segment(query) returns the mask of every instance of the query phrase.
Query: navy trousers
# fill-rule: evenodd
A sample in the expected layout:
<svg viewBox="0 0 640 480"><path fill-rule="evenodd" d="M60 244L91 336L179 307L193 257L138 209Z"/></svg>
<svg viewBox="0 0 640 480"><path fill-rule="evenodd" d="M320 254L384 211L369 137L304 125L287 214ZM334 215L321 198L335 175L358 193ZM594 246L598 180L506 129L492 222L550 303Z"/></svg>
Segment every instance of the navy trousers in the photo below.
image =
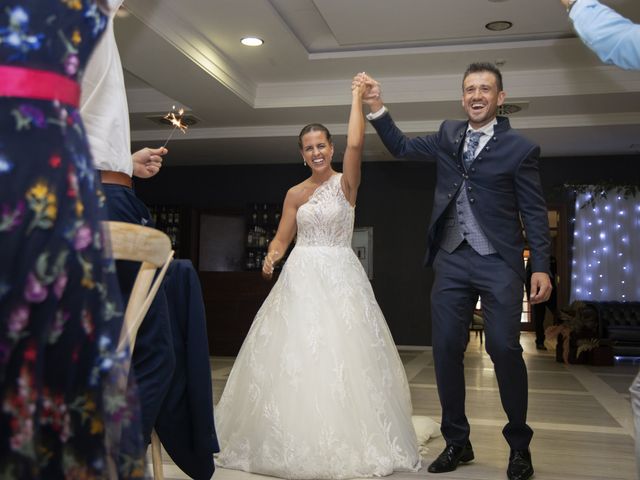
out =
<svg viewBox="0 0 640 480"><path fill-rule="evenodd" d="M527 449L534 431L526 424L528 397L527 373L520 343L520 318L522 309L523 281L497 254L482 256L476 253L468 244L464 243L450 254L441 249L433 262L435 279L431 294L433 353L438 391L442 408L441 430L447 443L462 446L469 440L470 428L465 412L464 354L468 339L470 323L478 295L481 299L486 340L486 350L493 362L503 408L509 420L502 432L512 449Z"/></svg>
<svg viewBox="0 0 640 480"><path fill-rule="evenodd" d="M150 443L150 436L165 397L169 389L176 363L167 300L164 288L160 288L137 334L132 359L132 368L137 383L141 409L143 434L146 444ZM149 211L142 201L138 199L132 189L123 186L103 183L109 220L152 226ZM127 302L140 265L136 262L119 261L116 265L118 277L124 301Z"/></svg>

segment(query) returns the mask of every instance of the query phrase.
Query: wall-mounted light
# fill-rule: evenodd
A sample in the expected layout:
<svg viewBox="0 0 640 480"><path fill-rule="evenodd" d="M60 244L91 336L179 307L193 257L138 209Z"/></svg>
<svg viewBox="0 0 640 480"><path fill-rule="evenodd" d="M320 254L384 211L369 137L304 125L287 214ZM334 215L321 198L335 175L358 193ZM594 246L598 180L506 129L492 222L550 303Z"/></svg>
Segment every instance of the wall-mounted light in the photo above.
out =
<svg viewBox="0 0 640 480"><path fill-rule="evenodd" d="M246 46L253 46L251 47L259 46L263 45L264 41L261 39L257 37L245 37L241 39L241 43Z"/></svg>

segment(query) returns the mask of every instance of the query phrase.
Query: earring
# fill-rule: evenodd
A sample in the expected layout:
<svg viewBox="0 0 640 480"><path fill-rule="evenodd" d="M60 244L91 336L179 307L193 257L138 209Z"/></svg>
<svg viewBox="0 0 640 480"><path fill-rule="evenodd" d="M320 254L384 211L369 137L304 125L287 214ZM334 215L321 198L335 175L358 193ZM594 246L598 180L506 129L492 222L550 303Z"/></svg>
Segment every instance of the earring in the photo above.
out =
<svg viewBox="0 0 640 480"><path fill-rule="evenodd" d="M306 162L303 158L303 165L306 166L307 166Z"/></svg>

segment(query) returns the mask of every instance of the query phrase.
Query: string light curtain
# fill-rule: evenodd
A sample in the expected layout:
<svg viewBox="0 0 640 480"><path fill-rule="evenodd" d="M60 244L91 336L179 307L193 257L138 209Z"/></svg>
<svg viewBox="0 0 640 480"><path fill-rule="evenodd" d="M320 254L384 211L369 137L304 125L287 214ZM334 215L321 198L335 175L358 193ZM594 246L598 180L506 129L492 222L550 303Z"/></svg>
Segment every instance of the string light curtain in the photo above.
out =
<svg viewBox="0 0 640 480"><path fill-rule="evenodd" d="M571 283L571 300L614 301L640 301L640 195L624 195L610 190L604 194L594 186L576 193L573 252Z"/></svg>

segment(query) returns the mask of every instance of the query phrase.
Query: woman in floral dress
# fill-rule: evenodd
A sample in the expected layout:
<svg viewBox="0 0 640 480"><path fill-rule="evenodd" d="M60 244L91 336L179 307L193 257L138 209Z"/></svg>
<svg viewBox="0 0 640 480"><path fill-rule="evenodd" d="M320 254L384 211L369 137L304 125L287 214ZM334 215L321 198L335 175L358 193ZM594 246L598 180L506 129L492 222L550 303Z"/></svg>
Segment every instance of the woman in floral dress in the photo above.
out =
<svg viewBox="0 0 640 480"><path fill-rule="evenodd" d="M144 461L135 391L128 383L128 354L115 354L122 323L123 308L118 297L112 262L104 256L105 238L100 228L100 194L78 109L79 92L78 81L89 56L105 26L109 4L93 0L1 0L0 7L0 478L36 479L80 479L133 478L144 477Z"/></svg>

